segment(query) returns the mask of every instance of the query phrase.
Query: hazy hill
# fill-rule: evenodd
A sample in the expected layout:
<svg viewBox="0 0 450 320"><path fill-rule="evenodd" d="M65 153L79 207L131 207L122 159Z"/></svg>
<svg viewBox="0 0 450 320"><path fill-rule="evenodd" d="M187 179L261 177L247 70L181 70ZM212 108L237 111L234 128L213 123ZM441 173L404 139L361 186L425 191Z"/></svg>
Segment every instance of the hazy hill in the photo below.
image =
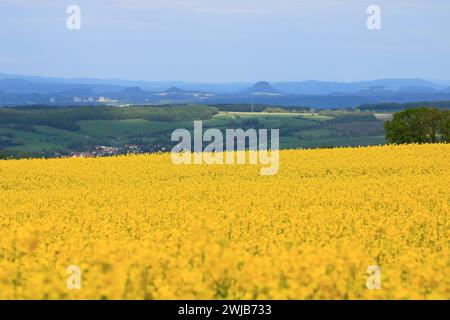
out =
<svg viewBox="0 0 450 320"><path fill-rule="evenodd" d="M273 87L282 92L294 94L316 94L320 95L340 92L345 93L352 93L357 92L366 88L380 86L385 87L391 90L398 90L405 87L417 87L424 88L441 89L445 87L444 85L425 80L417 79L380 79L380 80L353 82L336 82L316 81L284 82L274 83Z"/></svg>
<svg viewBox="0 0 450 320"><path fill-rule="evenodd" d="M255 84L250 88L247 91L246 89L246 93L253 94L279 94L280 92L274 88L273 88L271 84L265 81L260 81Z"/></svg>
<svg viewBox="0 0 450 320"><path fill-rule="evenodd" d="M117 79L104 80L100 79L67 79L21 76L0 74L0 106L47 104L62 105L103 103L114 100L115 104L159 104L182 103L213 104L238 104L242 103L289 106L299 106L321 108L355 107L364 104L393 103L404 103L422 101L450 100L450 88L442 82L438 83L420 79L386 79L357 82L329 82L317 81L283 82L271 83L262 81L252 84L239 82L223 84L173 82L130 81ZM107 98L98 101L99 96Z"/></svg>

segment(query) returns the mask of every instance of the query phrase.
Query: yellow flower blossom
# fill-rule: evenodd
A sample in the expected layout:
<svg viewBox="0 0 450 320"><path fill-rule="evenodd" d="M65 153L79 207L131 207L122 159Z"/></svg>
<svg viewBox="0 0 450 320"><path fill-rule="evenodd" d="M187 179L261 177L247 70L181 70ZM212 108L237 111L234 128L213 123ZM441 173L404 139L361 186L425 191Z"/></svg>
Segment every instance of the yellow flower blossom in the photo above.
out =
<svg viewBox="0 0 450 320"><path fill-rule="evenodd" d="M88 159L17 160L0 161L0 299L450 299L449 205L450 201L450 145L438 144L292 151L280 151L280 172L274 176L261 176L257 165L173 165L168 154ZM368 266L380 266L382 290L369 290L366 286ZM67 268L73 264L81 269L81 290L69 290Z"/></svg>

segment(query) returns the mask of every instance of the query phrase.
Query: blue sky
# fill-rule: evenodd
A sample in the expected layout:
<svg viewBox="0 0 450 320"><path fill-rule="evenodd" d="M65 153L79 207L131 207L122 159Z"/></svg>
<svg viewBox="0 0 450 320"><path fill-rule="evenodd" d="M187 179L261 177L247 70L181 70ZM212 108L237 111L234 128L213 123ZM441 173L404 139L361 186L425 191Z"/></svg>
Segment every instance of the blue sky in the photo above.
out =
<svg viewBox="0 0 450 320"><path fill-rule="evenodd" d="M219 82L268 80L274 81L327 80L350 81L384 78L418 78L450 80L450 1L444 0L200 0L0 0L0 73L69 77L123 78L133 80L170 80ZM372 32L366 28L367 8L371 4L380 5L382 12L382 30ZM80 5L82 26L80 31L69 31L66 27L66 7L72 4Z"/></svg>

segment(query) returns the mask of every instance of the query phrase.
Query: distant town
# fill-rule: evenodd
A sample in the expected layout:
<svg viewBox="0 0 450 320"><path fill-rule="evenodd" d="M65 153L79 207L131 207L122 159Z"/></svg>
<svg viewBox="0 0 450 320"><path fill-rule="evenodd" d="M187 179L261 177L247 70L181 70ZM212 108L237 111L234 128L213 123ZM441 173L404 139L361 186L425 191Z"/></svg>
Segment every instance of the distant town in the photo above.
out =
<svg viewBox="0 0 450 320"><path fill-rule="evenodd" d="M84 158L107 157L120 155L133 154L140 154L151 153L164 152L170 149L168 146L156 145L147 145L147 146L132 144L127 144L123 147L103 146L95 146L92 150L77 152L72 152L68 155L64 155L59 152L54 152L54 156L64 158L64 157L75 158Z"/></svg>

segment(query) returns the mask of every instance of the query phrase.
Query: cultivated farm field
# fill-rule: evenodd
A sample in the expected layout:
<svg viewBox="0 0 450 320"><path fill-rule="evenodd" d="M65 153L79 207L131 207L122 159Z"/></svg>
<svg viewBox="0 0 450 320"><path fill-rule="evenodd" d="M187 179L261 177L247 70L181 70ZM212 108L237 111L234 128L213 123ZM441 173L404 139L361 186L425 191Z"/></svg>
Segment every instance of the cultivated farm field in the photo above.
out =
<svg viewBox="0 0 450 320"><path fill-rule="evenodd" d="M0 299L450 299L450 188L450 145L437 144L400 146L280 151L280 172L274 176L259 176L259 166L245 165L173 165L168 154L157 154L84 159L68 159L0 160ZM368 266L379 266L381 273L381 289L372 291L366 287ZM71 291L67 286L68 266L79 266L81 273L81 288Z"/></svg>
<svg viewBox="0 0 450 320"><path fill-rule="evenodd" d="M73 153L94 151L99 146L115 147L127 153L127 145L135 145L147 152L170 150L175 145L171 140L171 133L178 128L192 129L194 120L202 120L204 128L215 128L224 132L228 128L280 129L280 145L282 149L294 149L381 145L386 143L383 121L370 112L340 111L323 110L319 112L236 112L220 111L214 106L187 106L145 107L79 107L53 108L49 107L5 108L0 109L0 158L27 158L67 156Z"/></svg>

